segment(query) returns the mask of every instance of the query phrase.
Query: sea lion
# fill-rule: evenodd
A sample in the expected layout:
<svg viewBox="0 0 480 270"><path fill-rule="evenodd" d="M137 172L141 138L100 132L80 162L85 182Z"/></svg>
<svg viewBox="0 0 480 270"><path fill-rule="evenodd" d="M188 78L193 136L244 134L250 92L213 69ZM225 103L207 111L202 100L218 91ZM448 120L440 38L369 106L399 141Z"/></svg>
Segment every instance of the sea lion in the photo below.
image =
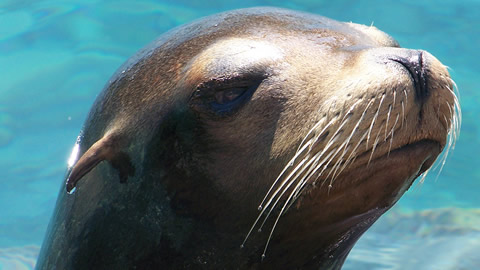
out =
<svg viewBox="0 0 480 270"><path fill-rule="evenodd" d="M223 13L202 19L170 31L128 60L113 76L95 102L75 146L62 190L40 254L36 269L339 269L358 238L402 196L416 178L428 170L445 147L452 144L459 125L459 109L453 83L445 67L428 52L401 48L393 38L373 27L340 22L316 15L275 8L251 8Z"/></svg>

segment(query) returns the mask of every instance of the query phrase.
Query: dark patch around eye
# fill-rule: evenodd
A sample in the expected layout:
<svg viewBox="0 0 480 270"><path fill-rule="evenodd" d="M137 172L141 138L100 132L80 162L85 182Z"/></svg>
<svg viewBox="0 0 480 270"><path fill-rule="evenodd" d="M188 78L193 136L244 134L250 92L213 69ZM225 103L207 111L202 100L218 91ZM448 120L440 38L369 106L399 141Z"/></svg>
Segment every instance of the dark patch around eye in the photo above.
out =
<svg viewBox="0 0 480 270"><path fill-rule="evenodd" d="M235 112L248 102L263 79L264 78L256 79L234 78L236 79L214 80L201 84L193 94L190 102L194 108L200 109L220 116L226 116Z"/></svg>

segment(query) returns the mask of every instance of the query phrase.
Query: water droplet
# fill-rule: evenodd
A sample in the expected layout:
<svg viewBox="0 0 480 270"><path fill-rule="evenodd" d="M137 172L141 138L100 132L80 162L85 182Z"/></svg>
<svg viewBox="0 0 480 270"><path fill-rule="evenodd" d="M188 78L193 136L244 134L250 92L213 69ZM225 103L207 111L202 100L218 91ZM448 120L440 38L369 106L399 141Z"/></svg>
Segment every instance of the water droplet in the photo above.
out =
<svg viewBox="0 0 480 270"><path fill-rule="evenodd" d="M67 192L67 194L72 194L76 191L76 187L73 188L73 189Z"/></svg>
<svg viewBox="0 0 480 270"><path fill-rule="evenodd" d="M263 231L262 230L261 228L259 229L258 230L259 233Z"/></svg>
<svg viewBox="0 0 480 270"><path fill-rule="evenodd" d="M244 245L242 244L241 243L240 248L244 248Z"/></svg>
<svg viewBox="0 0 480 270"><path fill-rule="evenodd" d="M264 208L261 206L262 205L258 206L258 210L260 211Z"/></svg>

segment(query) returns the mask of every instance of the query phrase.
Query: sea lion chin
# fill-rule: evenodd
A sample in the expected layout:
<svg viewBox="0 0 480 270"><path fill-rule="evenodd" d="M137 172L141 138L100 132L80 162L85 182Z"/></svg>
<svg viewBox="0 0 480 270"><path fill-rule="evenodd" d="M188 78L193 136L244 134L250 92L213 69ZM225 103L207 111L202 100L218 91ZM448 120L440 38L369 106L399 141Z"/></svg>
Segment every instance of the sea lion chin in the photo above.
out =
<svg viewBox="0 0 480 270"><path fill-rule="evenodd" d="M453 82L444 66L428 52L401 48L393 38L373 27L335 21L321 16L275 8L251 8L223 13L199 20L168 32L129 60L114 74L94 104L78 139L65 182L67 193L62 187L36 269L278 269L339 269L358 238L401 197L417 177L427 172L445 147L450 148L458 132L460 113Z"/></svg>

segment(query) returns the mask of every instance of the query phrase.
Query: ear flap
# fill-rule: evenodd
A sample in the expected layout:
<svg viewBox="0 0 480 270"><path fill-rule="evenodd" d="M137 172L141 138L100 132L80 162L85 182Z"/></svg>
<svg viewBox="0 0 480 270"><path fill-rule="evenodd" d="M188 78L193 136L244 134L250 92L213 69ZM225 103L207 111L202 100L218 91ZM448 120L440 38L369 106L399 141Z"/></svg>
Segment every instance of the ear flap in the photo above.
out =
<svg viewBox="0 0 480 270"><path fill-rule="evenodd" d="M134 167L128 155L124 152L120 151L119 136L110 133L106 135L91 146L80 158L73 167L66 182L66 191L70 193L75 187L78 181L95 167L102 161L106 160L119 172L120 180L122 183L126 182L127 178L134 175Z"/></svg>

